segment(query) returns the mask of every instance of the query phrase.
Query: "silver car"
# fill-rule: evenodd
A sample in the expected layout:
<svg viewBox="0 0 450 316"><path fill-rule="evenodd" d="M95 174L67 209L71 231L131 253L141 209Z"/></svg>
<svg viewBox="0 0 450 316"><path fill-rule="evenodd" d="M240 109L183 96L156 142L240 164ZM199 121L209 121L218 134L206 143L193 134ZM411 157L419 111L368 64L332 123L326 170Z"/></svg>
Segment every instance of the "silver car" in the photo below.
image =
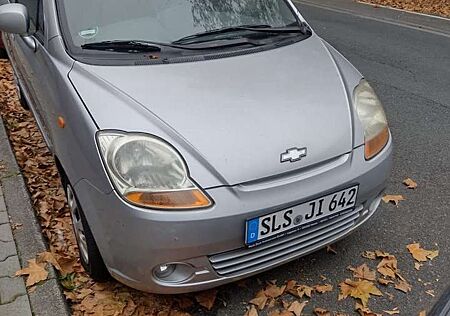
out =
<svg viewBox="0 0 450 316"><path fill-rule="evenodd" d="M58 166L66 190L83 265L94 279L102 280L110 276L134 288L155 293L179 293L206 289L256 274L317 250L347 235L370 218L377 209L392 166L392 140L383 108L373 89L357 70L329 44L316 35L290 0L61 0L19 0L0 6L0 26L15 73L22 104L32 111Z"/></svg>

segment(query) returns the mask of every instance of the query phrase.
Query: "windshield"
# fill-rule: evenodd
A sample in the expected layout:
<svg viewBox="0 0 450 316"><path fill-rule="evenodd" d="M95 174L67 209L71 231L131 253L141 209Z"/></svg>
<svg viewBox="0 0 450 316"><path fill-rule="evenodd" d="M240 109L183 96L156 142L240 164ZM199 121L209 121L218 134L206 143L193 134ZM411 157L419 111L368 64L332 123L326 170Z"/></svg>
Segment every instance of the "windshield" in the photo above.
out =
<svg viewBox="0 0 450 316"><path fill-rule="evenodd" d="M65 34L72 46L79 48L86 44L106 41L129 40L138 40L165 43L170 43L190 35L225 28L244 25L267 25L273 27L284 27L298 23L295 15L285 0L125 0L61 0Z"/></svg>

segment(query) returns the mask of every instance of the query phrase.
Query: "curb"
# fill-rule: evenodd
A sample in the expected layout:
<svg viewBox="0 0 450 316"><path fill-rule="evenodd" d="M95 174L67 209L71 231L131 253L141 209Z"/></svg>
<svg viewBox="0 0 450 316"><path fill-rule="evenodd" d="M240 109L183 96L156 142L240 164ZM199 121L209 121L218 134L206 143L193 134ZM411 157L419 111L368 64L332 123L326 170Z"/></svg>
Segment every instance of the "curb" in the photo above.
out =
<svg viewBox="0 0 450 316"><path fill-rule="evenodd" d="M23 224L22 227L14 232L14 238L16 245L20 262L22 267L27 266L27 260L35 258L37 254L48 250L42 235L40 226L35 214L26 185L14 155L4 126L3 119L0 117L0 160L4 166L4 170L0 170L0 183L2 187L7 210L12 222ZM53 266L49 265L49 276L47 280L41 284L37 286L34 292L28 294L32 312L36 316L69 316L70 312Z"/></svg>
<svg viewBox="0 0 450 316"><path fill-rule="evenodd" d="M375 6L371 4L359 1L351 0L292 0L296 5L316 7L341 13L348 14L381 22L388 23L399 26L413 29L438 35L446 37L450 37L450 19L422 14L398 9L389 7L379 6Z"/></svg>

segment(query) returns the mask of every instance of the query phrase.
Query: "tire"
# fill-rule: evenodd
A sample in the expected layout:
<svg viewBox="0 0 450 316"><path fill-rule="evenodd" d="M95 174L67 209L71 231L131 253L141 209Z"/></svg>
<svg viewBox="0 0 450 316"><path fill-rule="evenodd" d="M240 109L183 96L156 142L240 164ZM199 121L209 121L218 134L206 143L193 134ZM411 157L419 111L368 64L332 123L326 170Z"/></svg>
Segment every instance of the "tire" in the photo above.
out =
<svg viewBox="0 0 450 316"><path fill-rule="evenodd" d="M8 55L5 49L4 48L0 48L0 59L8 59Z"/></svg>
<svg viewBox="0 0 450 316"><path fill-rule="evenodd" d="M29 106L25 98L21 88L18 86L17 85L18 94L20 103L23 109L27 110L28 111L30 110Z"/></svg>
<svg viewBox="0 0 450 316"><path fill-rule="evenodd" d="M95 281L102 282L108 281L110 279L110 275L106 267L85 216L75 195L75 192L72 187L68 182L63 180L63 184L65 184L66 194L72 219L73 227L79 250L80 261L86 271Z"/></svg>

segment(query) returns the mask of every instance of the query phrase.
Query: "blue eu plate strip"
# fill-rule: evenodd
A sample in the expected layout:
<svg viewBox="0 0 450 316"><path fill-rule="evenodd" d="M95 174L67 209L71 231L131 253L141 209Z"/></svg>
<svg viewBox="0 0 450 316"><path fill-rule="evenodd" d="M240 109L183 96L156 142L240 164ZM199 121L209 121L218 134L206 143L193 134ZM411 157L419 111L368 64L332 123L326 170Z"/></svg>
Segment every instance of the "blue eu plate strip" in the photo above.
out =
<svg viewBox="0 0 450 316"><path fill-rule="evenodd" d="M247 229L246 244L251 244L257 241L258 240L259 224L259 219L257 218L255 219L253 219L247 222Z"/></svg>

